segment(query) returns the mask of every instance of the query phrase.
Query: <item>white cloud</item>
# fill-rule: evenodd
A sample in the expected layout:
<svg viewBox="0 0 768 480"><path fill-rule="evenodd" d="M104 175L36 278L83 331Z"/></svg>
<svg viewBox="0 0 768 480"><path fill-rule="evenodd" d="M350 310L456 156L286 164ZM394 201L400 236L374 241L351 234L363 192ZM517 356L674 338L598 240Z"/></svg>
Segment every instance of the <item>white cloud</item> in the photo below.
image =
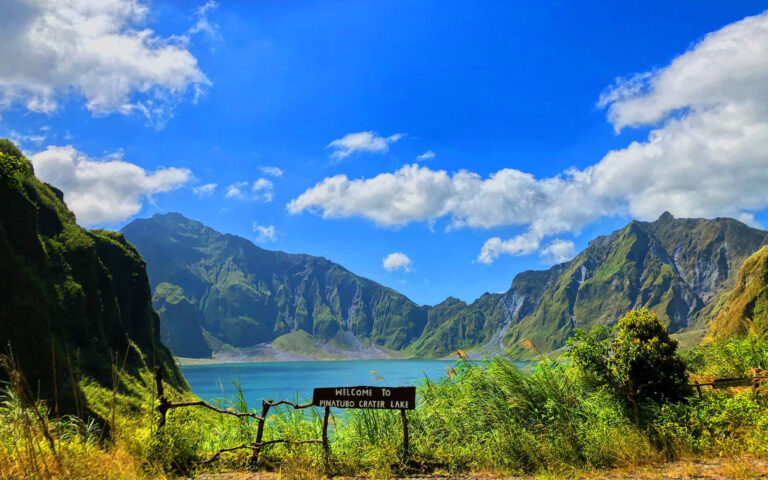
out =
<svg viewBox="0 0 768 480"><path fill-rule="evenodd" d="M435 157L437 155L431 150L429 150L419 155L416 158L417 161L423 161L431 159Z"/></svg>
<svg viewBox="0 0 768 480"><path fill-rule="evenodd" d="M206 35L209 39L218 41L221 40L221 36L219 32L219 26L216 24L211 22L208 15L212 11L218 8L219 4L213 0L209 0L202 5L195 9L196 22L189 30L189 35L201 33Z"/></svg>
<svg viewBox="0 0 768 480"><path fill-rule="evenodd" d="M654 125L646 140L608 153L599 162L582 170L572 169L554 177L538 179L516 169L503 169L485 178L465 170L450 174L410 164L395 172L353 181L342 175L326 178L287 204L289 212L313 211L325 217L366 217L383 226L398 226L414 221L432 222L444 216L450 219L449 228L519 225L527 228L522 234L507 240L496 237L487 240L477 260L489 263L500 254L522 255L536 252L546 238L565 232L578 232L583 226L609 215L629 215L642 220L653 220L666 210L679 217L727 216L754 220L753 213L768 206L768 69L768 12L732 24L707 36L663 69L636 75L629 80L620 80L602 94L598 105L608 108L608 118L617 130L627 126Z"/></svg>
<svg viewBox="0 0 768 480"><path fill-rule="evenodd" d="M331 157L337 159L343 159L357 152L365 152L382 153L388 150L389 144L393 143L402 138L404 134L397 133L387 137L381 137L376 132L370 131L363 131L365 132L351 133L339 139L334 140L326 146L333 149Z"/></svg>
<svg viewBox="0 0 768 480"><path fill-rule="evenodd" d="M203 197L211 195L215 190L218 184L214 183L209 183L198 187L193 188L193 193L199 197Z"/></svg>
<svg viewBox="0 0 768 480"><path fill-rule="evenodd" d="M9 139L14 142L18 146L23 148L28 142L30 142L38 146L44 141L45 141L47 137L45 133L39 134L23 134L18 132L14 130L10 130ZM42 132L46 132L48 130L41 130Z"/></svg>
<svg viewBox="0 0 768 480"><path fill-rule="evenodd" d="M271 202L274 196L273 183L265 178L259 178L251 184L246 181L242 181L236 182L228 186L225 193L225 198L229 198L241 200L255 200L267 203Z"/></svg>
<svg viewBox="0 0 768 480"><path fill-rule="evenodd" d="M171 116L175 105L191 93L195 99L210 82L198 67L196 58L187 50L182 37L163 38L147 27L148 7L138 0L63 1L38 0L6 0L0 4L0 76L0 111L20 103L33 112L48 113L56 111L64 97L71 94L85 98L85 107L95 115L140 112L151 122L159 126Z"/></svg>
<svg viewBox="0 0 768 480"><path fill-rule="evenodd" d="M145 200L151 195L178 188L192 178L191 172L183 168L161 168L149 173L141 167L123 160L121 154L115 154L103 160L92 159L70 146L50 146L45 150L30 156L37 177L55 186L64 192L67 205L76 215L79 223L87 226L97 224L119 222L139 213Z"/></svg>
<svg viewBox="0 0 768 480"><path fill-rule="evenodd" d="M246 196L244 192L249 184L250 183L245 181L241 181L232 184L226 188L225 197L226 198L246 199Z"/></svg>
<svg viewBox="0 0 768 480"><path fill-rule="evenodd" d="M253 184L252 189L255 193L255 197L257 200L259 199L265 202L271 202L274 196L273 186L272 182L263 178L261 178L256 180Z"/></svg>
<svg viewBox="0 0 768 480"><path fill-rule="evenodd" d="M275 227L271 225L269 226L265 226L259 225L254 222L253 225L253 229L257 234L255 241L258 243L263 243L275 241L276 238Z"/></svg>
<svg viewBox="0 0 768 480"><path fill-rule="evenodd" d="M307 210L319 213L325 218L366 217L383 226L401 226L413 221L431 221L444 216L451 216L450 228L472 227L487 228L503 225L537 224L543 235L548 234L548 228L540 219L547 209L575 209L587 207L580 201L572 201L583 194L582 188L574 187L585 182L583 173L572 171L565 175L537 181L532 175L513 169L503 169L485 179L473 172L461 170L451 176L445 170L432 170L427 167L414 164L405 166L393 173L384 173L369 179L350 180L344 175L328 177L290 202L287 208L292 214ZM562 214L564 222L573 223L580 218ZM572 205L562 205L561 200L566 200Z"/></svg>
<svg viewBox="0 0 768 480"><path fill-rule="evenodd" d="M390 254L383 259L382 266L388 271L401 270L405 272L411 272L412 260L404 254L400 252L396 252Z"/></svg>
<svg viewBox="0 0 768 480"><path fill-rule="evenodd" d="M555 239L545 247L540 252L544 259L551 263L563 263L573 258L575 254L575 246L573 242L559 239Z"/></svg>
<svg viewBox="0 0 768 480"><path fill-rule="evenodd" d="M274 177L280 177L282 176L284 172L278 167L274 166L262 166L258 168L266 175Z"/></svg>

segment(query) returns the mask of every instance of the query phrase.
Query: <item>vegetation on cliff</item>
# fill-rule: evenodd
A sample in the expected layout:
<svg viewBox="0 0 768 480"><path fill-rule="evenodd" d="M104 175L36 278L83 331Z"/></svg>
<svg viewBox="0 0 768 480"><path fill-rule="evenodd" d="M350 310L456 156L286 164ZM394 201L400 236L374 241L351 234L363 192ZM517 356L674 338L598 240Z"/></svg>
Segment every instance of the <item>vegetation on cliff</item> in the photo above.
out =
<svg viewBox="0 0 768 480"><path fill-rule="evenodd" d="M744 263L740 270L733 289L729 293L724 303L717 313L708 333L709 339L719 339L745 335L749 333L768 332L768 244L749 257Z"/></svg>
<svg viewBox="0 0 768 480"><path fill-rule="evenodd" d="M147 261L149 277L155 286L155 302L163 319L162 329L170 335L166 340L176 354L204 354L198 338L208 338L208 345L219 349L227 347L247 347L262 343L270 343L279 337L300 330L312 335L314 341L329 341L342 331L349 331L362 341L368 340L389 349L402 349L421 333L427 320L427 309L419 306L395 291L353 274L339 265L322 258L264 250L243 238L223 234L178 214L166 214L132 222L123 228L123 233L139 250ZM193 305L200 315L174 315L181 302ZM183 338L184 331L191 338Z"/></svg>
<svg viewBox="0 0 768 480"><path fill-rule="evenodd" d="M443 310L444 316L430 310L430 319L423 335L408 351L414 355L446 354L457 348L468 348L462 337L445 333L475 331L484 333L476 337L475 348L486 348L491 337L489 332L503 332L495 338L514 358L532 355L524 348L523 340L532 340L543 352L560 348L576 329L588 329L600 325L613 326L628 310L646 308L656 314L670 332L696 331L701 338L720 297L733 286L737 271L747 257L764 245L767 232L752 228L732 219L676 219L666 212L655 222L632 221L622 229L594 240L572 260L542 272L524 272L516 276L509 291L503 294L487 294L471 304Z"/></svg>
<svg viewBox="0 0 768 480"><path fill-rule="evenodd" d="M140 377L142 371L157 365L164 370L172 386L178 389L187 389L186 384L169 351L160 341L158 316L152 309L149 284L145 271L145 265L138 253L119 233L99 230L88 231L78 226L73 215L64 204L62 192L36 179L31 165L11 142L3 139L0 143L0 286L0 346L5 353L12 353L36 397L46 400L57 413L95 414L83 392L84 386L91 383L111 391L116 367L135 379ZM0 370L0 380L7 375Z"/></svg>

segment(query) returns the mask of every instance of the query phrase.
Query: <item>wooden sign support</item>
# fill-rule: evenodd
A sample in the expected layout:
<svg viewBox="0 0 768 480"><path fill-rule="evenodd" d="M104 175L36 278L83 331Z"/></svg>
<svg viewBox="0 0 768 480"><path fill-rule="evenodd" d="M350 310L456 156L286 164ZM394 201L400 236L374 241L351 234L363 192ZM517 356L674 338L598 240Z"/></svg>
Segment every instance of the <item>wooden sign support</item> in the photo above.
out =
<svg viewBox="0 0 768 480"><path fill-rule="evenodd" d="M338 408L385 409L400 411L403 431L403 462L408 458L409 450L409 440L408 423L406 411L415 409L415 387L389 387L355 386L353 387L341 387L319 388L314 389L312 405L325 408L325 413L323 425L323 444L325 451L329 451L327 432L328 418L331 407Z"/></svg>
<svg viewBox="0 0 768 480"><path fill-rule="evenodd" d="M168 410L178 408L200 406L220 414L255 420L258 424L255 442L248 442L241 445L223 448L214 453L211 457L200 463L209 464L219 459L223 453L246 449L253 451L250 460L252 469L256 467L260 453L264 447L279 444L293 445L310 444L322 444L327 468L330 455L330 447L328 435L328 428L331 408L357 408L399 410L403 429L403 464L407 460L409 453L409 438L407 412L416 408L416 387L384 387L362 386L352 387L318 388L313 391L313 402L300 404L284 400L279 401L263 400L260 416L253 412L239 412L232 409L221 409L202 400L183 402L171 402L165 396L162 370L156 366L155 371L156 392L158 403L156 409L159 415L158 424L158 431L165 427ZM306 409L314 406L324 408L322 431L322 439L315 439L295 441L284 439L263 440L264 427L270 408L286 404L295 409Z"/></svg>

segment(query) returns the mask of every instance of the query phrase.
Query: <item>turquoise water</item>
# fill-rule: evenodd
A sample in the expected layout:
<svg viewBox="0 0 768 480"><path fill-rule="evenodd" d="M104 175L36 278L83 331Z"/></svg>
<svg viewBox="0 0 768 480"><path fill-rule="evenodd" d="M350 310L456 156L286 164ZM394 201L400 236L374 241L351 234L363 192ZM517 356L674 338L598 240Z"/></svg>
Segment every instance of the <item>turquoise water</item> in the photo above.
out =
<svg viewBox="0 0 768 480"><path fill-rule="evenodd" d="M432 382L446 375L448 366L455 362L443 360L350 360L342 361L264 362L182 366L182 371L195 394L209 402L223 398L233 399L237 394L232 381L240 381L247 403L253 408L261 404L261 399L310 401L313 389L319 387L353 386L360 385L402 386L417 385L427 376Z"/></svg>

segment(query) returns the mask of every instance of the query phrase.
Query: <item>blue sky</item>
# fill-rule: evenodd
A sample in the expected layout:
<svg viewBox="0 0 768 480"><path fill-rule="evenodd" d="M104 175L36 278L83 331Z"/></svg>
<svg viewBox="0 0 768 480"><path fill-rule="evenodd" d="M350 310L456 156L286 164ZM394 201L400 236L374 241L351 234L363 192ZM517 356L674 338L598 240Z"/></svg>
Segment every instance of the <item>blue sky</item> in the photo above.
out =
<svg viewBox="0 0 768 480"><path fill-rule="evenodd" d="M25 52L51 51L37 58L0 46L0 135L18 140L43 179L60 185L82 224L118 229L132 219L175 210L221 231L249 238L265 248L323 256L408 295L416 302L434 304L451 295L470 302L484 292L505 291L518 271L544 268L583 249L591 238L619 228L632 218L651 220L667 209L677 216L735 216L755 225L767 225L765 183L768 166L765 101L768 97L768 37L763 2L478 2L332 1L191 3L154 1L126 10L127 0L107 0L101 10L13 0L0 7L0 16L15 27L0 34L0 40ZM46 14L68 19L65 26L46 21L35 39L28 34ZM61 46L62 36L85 48Z"/></svg>

